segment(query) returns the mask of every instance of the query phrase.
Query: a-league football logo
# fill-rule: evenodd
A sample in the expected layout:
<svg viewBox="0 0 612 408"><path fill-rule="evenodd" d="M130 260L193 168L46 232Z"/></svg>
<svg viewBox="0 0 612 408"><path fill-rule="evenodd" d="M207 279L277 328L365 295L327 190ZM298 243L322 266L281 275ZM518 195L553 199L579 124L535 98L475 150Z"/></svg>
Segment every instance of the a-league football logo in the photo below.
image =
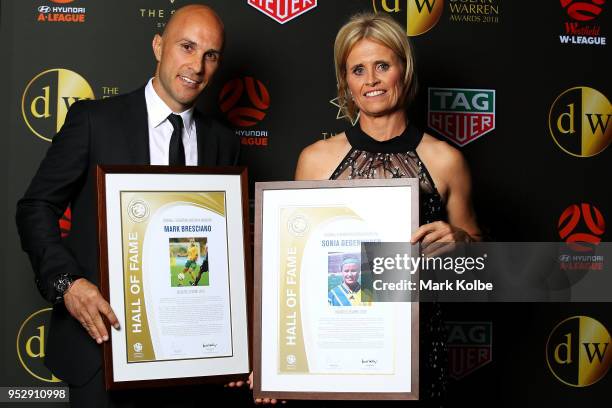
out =
<svg viewBox="0 0 612 408"><path fill-rule="evenodd" d="M558 381L573 387L584 387L594 384L605 376L612 362L612 350L610 346L611 339L607 328L597 320L587 316L574 316L562 321L553 328L546 343L546 362L551 372Z"/></svg>
<svg viewBox="0 0 612 408"><path fill-rule="evenodd" d="M60 219L59 218L59 223L61 238L65 238L69 236L71 230L72 224L72 219L71 208L67 207L64 213Z"/></svg>
<svg viewBox="0 0 612 408"><path fill-rule="evenodd" d="M270 105L270 95L267 89L262 82L252 77L248 76L247 77L234 79L225 84L222 89L219 96L219 102L221 111L225 113L229 121L234 125L240 127L247 127L254 126L266 116L266 112Z"/></svg>
<svg viewBox="0 0 612 408"><path fill-rule="evenodd" d="M603 9L601 6L605 4L606 0L579 1L571 0L560 0L561 5L567 12L570 17L575 20L584 22L589 21L594 19L601 13Z"/></svg>
<svg viewBox="0 0 612 408"><path fill-rule="evenodd" d="M429 88L428 97L428 126L458 145L463 146L479 138L495 129L495 90L481 89L447 88Z"/></svg>
<svg viewBox="0 0 612 408"><path fill-rule="evenodd" d="M87 11L85 7L74 7L71 3L75 0L49 0L56 4L50 5L39 5L36 9L37 13L35 18L38 23L46 24L49 23L86 23L86 15Z"/></svg>
<svg viewBox="0 0 612 408"><path fill-rule="evenodd" d="M442 14L444 7L444 0L372 0L373 9L377 12L383 12L388 13L397 18L400 23L406 27L406 32L408 36L416 36L425 33L433 28L438 22Z"/></svg>
<svg viewBox="0 0 612 408"><path fill-rule="evenodd" d="M78 100L95 98L92 88L80 74L70 70L59 68L44 71L34 77L26 86L23 93L21 107L22 115L27 126L36 136L46 141L51 141L52 137L58 132L64 123L67 112L71 105Z"/></svg>
<svg viewBox="0 0 612 408"><path fill-rule="evenodd" d="M572 0L560 0L561 6L566 13L567 17L564 16L563 31L559 36L560 43L582 46L606 46L607 38L602 30L602 26L605 31L606 24L599 24L598 20L602 20L601 15L604 10L602 6L605 4L606 0L592 0L588 1Z"/></svg>
<svg viewBox="0 0 612 408"><path fill-rule="evenodd" d="M550 108L548 121L550 133L554 141L564 152L577 157L589 157L597 155L607 148L612 140L612 126L609 119L612 114L612 106L606 96L597 90L589 87L574 87L563 92L557 97Z"/></svg>
<svg viewBox="0 0 612 408"><path fill-rule="evenodd" d="M564 210L559 219L558 224L558 230L560 238L569 244L572 249L577 251L584 252L591 251L594 244L598 244L601 240L601 238L605 231L605 222L602 214L598 208L587 203L581 203L580 205L576 204L570 206ZM581 220L588 231L585 230L579 226Z"/></svg>

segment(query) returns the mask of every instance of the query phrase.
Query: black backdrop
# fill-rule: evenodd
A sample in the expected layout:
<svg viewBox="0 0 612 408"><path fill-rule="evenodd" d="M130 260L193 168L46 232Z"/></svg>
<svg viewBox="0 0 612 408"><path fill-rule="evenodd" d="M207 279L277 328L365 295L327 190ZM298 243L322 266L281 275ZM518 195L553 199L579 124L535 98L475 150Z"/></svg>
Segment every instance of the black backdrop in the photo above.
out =
<svg viewBox="0 0 612 408"><path fill-rule="evenodd" d="M591 157L568 154L557 145L549 128L549 113L557 97L572 87L587 87L605 96L610 96L610 53L607 45L561 44L560 35L566 35L566 24L578 22L559 1L495 0L471 1L429 0L443 3L440 19L427 32L411 37L415 50L419 95L409 111L410 120L437 137L445 136L428 127L428 91L429 87L495 90L495 129L459 148L470 163L474 184L474 200L480 223L492 239L499 241L559 241L558 222L563 210L574 204L586 203L596 208L609 223L612 212L609 182L611 149L605 149ZM41 334L47 329L45 312L31 316L47 306L36 291L27 257L20 250L14 222L15 203L23 193L49 144L29 128L50 139L57 120L54 98L67 96L64 85L78 73L90 86L96 99L127 92L143 85L153 73L155 64L150 45L154 33L161 31L171 12L187 2L163 0L74 0L64 5L52 0L1 1L1 56L3 146L4 231L2 288L1 385L48 385L49 372L41 366ZM355 12L397 8L393 15L405 25L407 9L424 0L320 0L316 7L281 25L243 0L209 1L225 21L227 40L222 66L200 102L203 109L215 112L245 137L241 154L241 163L249 167L250 182L291 179L300 150L312 142L344 130L350 123L337 117L338 109L331 101L335 98L336 83L333 68L333 41L340 26ZM610 306L591 304L510 304L467 307L446 314L447 319L492 324L491 361L451 384L454 394L469 395L472 400L502 401L509 405L545 399L555 405L598 400L611 387L609 376L588 387L574 388L557 381L546 366L545 347L550 330L560 321L574 315L589 315L610 328ZM237 79L244 84L254 77L255 98L244 92L235 104L220 109L219 98L225 85ZM612 5L603 3L601 13L580 24L597 29L595 37L607 37ZM84 22L39 21L41 13L48 21L54 7L82 8ZM44 94L44 86L50 86L49 118L32 118L33 99ZM65 80L50 72L29 83L38 75L50 69L70 70ZM611 112L609 100L595 110L605 121ZM244 110L238 122L228 113L239 108L256 108L260 113ZM472 12L456 12L459 6L473 7ZM598 238L609 242L609 233L606 229ZM42 98L35 109L39 115L44 107ZM552 126L556 126L558 111L553 109ZM229 84L222 103L234 89ZM611 141L611 129L601 137ZM588 88L582 95L594 95ZM582 114L576 101L576 115ZM589 231L582 223L576 227Z"/></svg>

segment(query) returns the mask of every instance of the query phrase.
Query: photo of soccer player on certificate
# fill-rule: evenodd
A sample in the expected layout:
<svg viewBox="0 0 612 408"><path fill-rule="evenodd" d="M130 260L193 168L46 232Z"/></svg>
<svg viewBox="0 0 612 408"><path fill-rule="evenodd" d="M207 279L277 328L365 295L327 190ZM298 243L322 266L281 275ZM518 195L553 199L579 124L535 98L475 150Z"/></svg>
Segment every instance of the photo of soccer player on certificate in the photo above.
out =
<svg viewBox="0 0 612 408"><path fill-rule="evenodd" d="M382 303L363 301L360 280L361 244L365 242L409 242L411 234L418 224L418 189L413 179L381 180L263 183L256 183L255 280L255 396L294 399L418 399L418 326L418 303Z"/></svg>
<svg viewBox="0 0 612 408"><path fill-rule="evenodd" d="M194 378L221 377L249 373L247 296L248 242L247 238L248 219L246 203L246 171L240 168L202 169L103 166L98 169L101 261L101 285L118 317L122 329L112 333L111 341L104 349L107 387L129 387L153 381L194 382Z"/></svg>

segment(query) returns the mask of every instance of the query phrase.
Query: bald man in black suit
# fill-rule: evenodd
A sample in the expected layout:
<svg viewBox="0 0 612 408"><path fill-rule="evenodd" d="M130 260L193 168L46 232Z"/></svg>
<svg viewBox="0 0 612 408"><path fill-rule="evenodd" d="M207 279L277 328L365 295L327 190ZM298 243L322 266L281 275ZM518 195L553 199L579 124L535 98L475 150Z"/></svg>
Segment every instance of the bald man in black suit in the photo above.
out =
<svg viewBox="0 0 612 408"><path fill-rule="evenodd" d="M128 94L103 100L75 102L69 110L62 128L56 136L24 196L17 204L17 223L23 249L30 258L38 287L43 297L54 304L47 347L46 366L71 386L71 401L76 405L88 405L88 394L105 394L101 385L101 344L110 338L103 318L118 329L118 322L107 300L102 297L98 289L95 184L94 170L97 164L184 165L233 165L237 163L239 141L232 131L194 109L194 103L212 78L219 64L224 37L223 24L215 12L207 6L191 5L177 10L168 23L162 35L155 35L152 46L157 63L155 75L146 86ZM72 212L72 231L67 239L61 240L58 220L69 204Z"/></svg>

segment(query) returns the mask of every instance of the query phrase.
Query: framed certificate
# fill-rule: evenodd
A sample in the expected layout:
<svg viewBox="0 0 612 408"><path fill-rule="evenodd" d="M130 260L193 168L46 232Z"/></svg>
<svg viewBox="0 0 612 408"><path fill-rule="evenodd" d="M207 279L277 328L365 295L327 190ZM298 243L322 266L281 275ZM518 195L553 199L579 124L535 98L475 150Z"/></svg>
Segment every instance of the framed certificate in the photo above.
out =
<svg viewBox="0 0 612 408"><path fill-rule="evenodd" d="M151 166L108 166L97 167L100 284L102 293L109 301L122 326L119 331L111 330L111 340L103 345L106 389L228 381L250 372L247 284L250 273L246 168L215 168Z"/></svg>
<svg viewBox="0 0 612 408"><path fill-rule="evenodd" d="M394 179L387 180L307 181L256 183L254 318L254 396L258 398L311 399L419 399L418 357L419 313L418 302L401 302L375 303L362 300L360 286L361 242L409 242L412 233L418 226L418 179Z"/></svg>

